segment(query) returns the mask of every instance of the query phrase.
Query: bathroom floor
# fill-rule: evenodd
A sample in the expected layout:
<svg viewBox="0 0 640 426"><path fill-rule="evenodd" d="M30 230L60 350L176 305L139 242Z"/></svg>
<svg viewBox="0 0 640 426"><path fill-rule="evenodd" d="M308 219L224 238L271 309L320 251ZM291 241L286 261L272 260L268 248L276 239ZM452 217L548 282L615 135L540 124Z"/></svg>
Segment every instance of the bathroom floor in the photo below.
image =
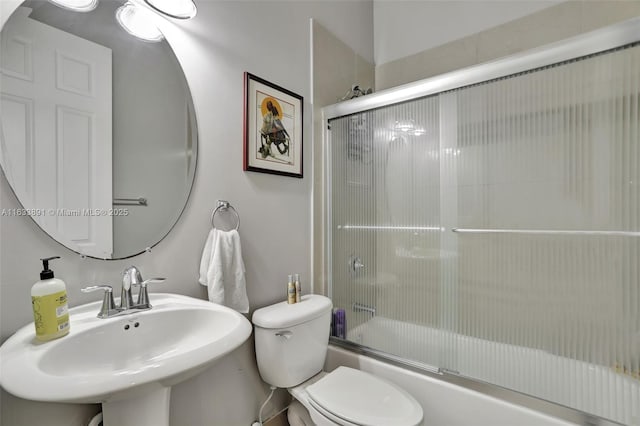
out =
<svg viewBox="0 0 640 426"><path fill-rule="evenodd" d="M287 418L287 413L286 411L282 413L281 413L277 416L271 419L270 419L264 423L264 426L290 426L288 421Z"/></svg>

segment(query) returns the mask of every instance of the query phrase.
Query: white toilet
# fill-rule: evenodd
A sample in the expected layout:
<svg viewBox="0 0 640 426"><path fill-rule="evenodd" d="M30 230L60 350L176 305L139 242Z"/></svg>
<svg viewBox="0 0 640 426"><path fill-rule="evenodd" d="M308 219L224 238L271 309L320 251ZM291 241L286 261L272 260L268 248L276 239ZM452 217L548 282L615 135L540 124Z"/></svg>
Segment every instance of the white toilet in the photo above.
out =
<svg viewBox="0 0 640 426"><path fill-rule="evenodd" d="M278 303L255 311L252 318L255 329L255 340L257 363L263 380L273 386L288 389L293 396L309 413L301 412L301 407L295 403L289 408L297 424L361 426L415 426L421 424L423 416L422 408L414 398L398 386L365 372L342 366L330 373L322 372L328 346L332 304L329 298L318 295L305 295L297 304Z"/></svg>

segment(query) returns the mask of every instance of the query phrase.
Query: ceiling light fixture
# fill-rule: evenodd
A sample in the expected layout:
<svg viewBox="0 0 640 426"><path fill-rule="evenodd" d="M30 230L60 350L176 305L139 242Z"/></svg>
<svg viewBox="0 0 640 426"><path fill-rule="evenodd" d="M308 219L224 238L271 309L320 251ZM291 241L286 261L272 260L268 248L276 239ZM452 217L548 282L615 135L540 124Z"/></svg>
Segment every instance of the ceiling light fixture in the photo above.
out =
<svg viewBox="0 0 640 426"><path fill-rule="evenodd" d="M154 22L154 14L150 11L142 7L137 6L133 3L129 1L124 5L117 9L115 14L117 22L130 34L145 41L154 42L159 42L165 38Z"/></svg>
<svg viewBox="0 0 640 426"><path fill-rule="evenodd" d="M196 15L197 11L195 3L191 0L144 0L147 5L159 12L170 17L178 19L191 19Z"/></svg>
<svg viewBox="0 0 640 426"><path fill-rule="evenodd" d="M48 0L52 3L62 8L78 12L89 12L95 9L98 4L98 0Z"/></svg>

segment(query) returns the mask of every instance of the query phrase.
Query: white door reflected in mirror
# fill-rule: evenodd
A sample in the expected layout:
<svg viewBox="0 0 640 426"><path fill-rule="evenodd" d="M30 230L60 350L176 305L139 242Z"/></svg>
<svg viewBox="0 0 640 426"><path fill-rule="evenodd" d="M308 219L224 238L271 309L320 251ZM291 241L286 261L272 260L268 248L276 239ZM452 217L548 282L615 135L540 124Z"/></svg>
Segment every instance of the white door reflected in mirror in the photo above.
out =
<svg viewBox="0 0 640 426"><path fill-rule="evenodd" d="M4 28L2 40L2 73L0 81L3 138L0 142L0 161L15 192L25 209L40 213L31 215L45 232L77 251L87 255L103 258L111 258L113 253L112 216L89 215L87 209L97 211L110 209L112 196L112 134L111 49L91 42L29 18L30 9L20 8Z"/></svg>
<svg viewBox="0 0 640 426"><path fill-rule="evenodd" d="M42 0L27 0L13 12L2 29L0 54L2 73L1 79L0 160L4 174L21 205L14 215L29 216L52 238L77 253L102 259L122 259L141 253L161 241L172 229L185 207L194 180L197 152L197 128L193 104L186 78L167 39L152 44L130 35L117 23L115 13L124 2L117 0L101 0L95 9L87 13L75 12Z"/></svg>

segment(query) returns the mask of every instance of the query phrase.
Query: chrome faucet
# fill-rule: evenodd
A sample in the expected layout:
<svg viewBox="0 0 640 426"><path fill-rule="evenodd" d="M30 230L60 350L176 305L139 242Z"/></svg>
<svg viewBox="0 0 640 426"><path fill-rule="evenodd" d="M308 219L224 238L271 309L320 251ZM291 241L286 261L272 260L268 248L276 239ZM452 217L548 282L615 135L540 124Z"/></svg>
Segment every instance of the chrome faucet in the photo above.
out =
<svg viewBox="0 0 640 426"><path fill-rule="evenodd" d="M134 285L139 285L143 280L140 272L135 266L131 266L124 270L122 280L121 294L120 301L119 309L124 310L130 309L134 306L131 287Z"/></svg>
<svg viewBox="0 0 640 426"><path fill-rule="evenodd" d="M117 308L113 298L113 290L111 286L107 285L99 285L86 287L81 289L82 292L91 292L100 290L104 290L104 296L101 308L97 318L107 318L129 314L153 308L149 301L147 286L150 283L159 283L165 281L165 278L154 278L143 281L140 271L134 266L130 266L123 272L120 302ZM133 302L132 286L140 286L136 303Z"/></svg>

